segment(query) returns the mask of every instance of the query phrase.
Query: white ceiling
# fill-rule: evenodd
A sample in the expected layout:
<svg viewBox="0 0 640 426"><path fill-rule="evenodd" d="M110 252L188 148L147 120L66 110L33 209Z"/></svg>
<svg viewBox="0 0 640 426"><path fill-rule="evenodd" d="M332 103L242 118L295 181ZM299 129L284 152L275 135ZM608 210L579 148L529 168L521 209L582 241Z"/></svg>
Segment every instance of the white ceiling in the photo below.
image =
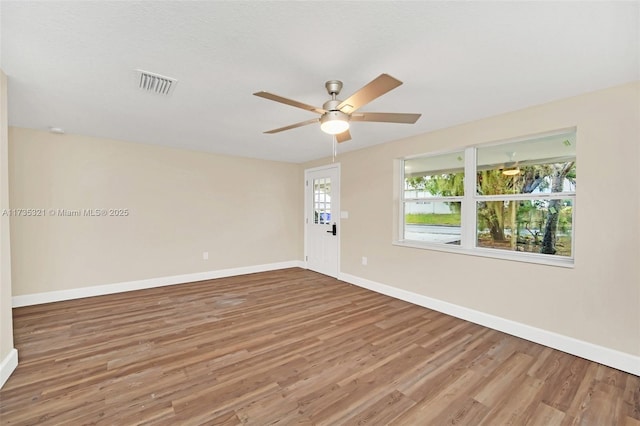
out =
<svg viewBox="0 0 640 426"><path fill-rule="evenodd" d="M1 26L1 66L9 78L9 125L39 129L58 127L72 133L234 155L292 162L302 162L331 155L331 138L312 125L269 136L261 132L315 117L313 113L252 96L255 91L264 90L320 107L328 98L323 82L336 78L344 82L343 99L383 72L402 80L405 84L372 102L360 111L423 113L415 125L380 123L352 123L352 140L339 145L339 152L362 148L545 102L640 79L640 2L300 2L229 1L221 2L121 2L0 1ZM138 68L172 77L179 81L172 96L166 98L142 92L135 84L134 69Z"/></svg>

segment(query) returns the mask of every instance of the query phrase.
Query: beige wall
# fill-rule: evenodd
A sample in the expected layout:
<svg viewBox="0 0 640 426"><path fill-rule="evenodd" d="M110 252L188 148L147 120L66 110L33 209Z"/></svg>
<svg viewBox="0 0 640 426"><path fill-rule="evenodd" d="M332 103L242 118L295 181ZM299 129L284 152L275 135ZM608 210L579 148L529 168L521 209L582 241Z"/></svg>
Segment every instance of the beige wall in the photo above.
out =
<svg viewBox="0 0 640 426"><path fill-rule="evenodd" d="M349 212L349 218L342 221L341 252L341 272L384 284L631 354L640 355L640 182L638 176L640 152L640 84L636 83L559 101L341 155L341 208ZM393 159L401 157L523 136L577 126L577 159L578 181L576 207L575 267L570 269L402 247L392 245L394 203L393 199ZM368 256L368 266L361 266L361 256ZM322 161L304 164L304 168L321 165Z"/></svg>
<svg viewBox="0 0 640 426"><path fill-rule="evenodd" d="M13 348L12 309L11 299L12 295L10 241L10 216L1 215L0 220L0 364L9 354ZM8 155L7 120L7 77L0 69L0 211L9 208Z"/></svg>
<svg viewBox="0 0 640 426"><path fill-rule="evenodd" d="M138 280L297 260L302 260L302 175L299 165L267 161L236 158L147 145L73 135L59 135L19 128L9 128L11 203L16 208L68 209L129 208L128 217L21 217L12 221L13 296ZM203 251L209 251L209 260L202 260Z"/></svg>

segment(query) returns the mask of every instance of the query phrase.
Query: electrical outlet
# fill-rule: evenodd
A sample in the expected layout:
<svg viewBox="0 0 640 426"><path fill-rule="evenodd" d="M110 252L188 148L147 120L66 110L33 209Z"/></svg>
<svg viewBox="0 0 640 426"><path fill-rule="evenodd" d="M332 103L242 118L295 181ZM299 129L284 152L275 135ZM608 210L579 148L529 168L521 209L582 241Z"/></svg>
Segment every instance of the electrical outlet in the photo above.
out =
<svg viewBox="0 0 640 426"><path fill-rule="evenodd" d="M363 255L362 260L362 265L366 266L368 264L368 260L366 256L365 258Z"/></svg>
<svg viewBox="0 0 640 426"><path fill-rule="evenodd" d="M209 258L209 252L205 251L203 252L202 253L202 259L204 260L208 260Z"/></svg>

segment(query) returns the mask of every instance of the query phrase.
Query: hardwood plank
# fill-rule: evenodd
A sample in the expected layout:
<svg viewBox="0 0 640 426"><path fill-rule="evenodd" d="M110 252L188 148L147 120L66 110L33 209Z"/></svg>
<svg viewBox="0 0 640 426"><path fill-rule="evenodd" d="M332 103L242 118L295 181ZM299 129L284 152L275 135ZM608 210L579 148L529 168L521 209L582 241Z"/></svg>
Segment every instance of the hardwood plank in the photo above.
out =
<svg viewBox="0 0 640 426"><path fill-rule="evenodd" d="M0 391L0 425L96 424L101 425L335 425L340 424L455 425L638 425L640 421L640 378L511 336L335 280L310 271L295 268L14 309L15 344L21 357L19 366Z"/></svg>
<svg viewBox="0 0 640 426"><path fill-rule="evenodd" d="M565 424L565 413L544 403L539 403L536 408L532 416L526 424L528 426L553 426Z"/></svg>
<svg viewBox="0 0 640 426"><path fill-rule="evenodd" d="M350 423L361 425L364 424L381 425L388 424L408 409L415 405L415 402L397 390L392 391L392 392L369 404L366 409L362 411L350 420Z"/></svg>
<svg viewBox="0 0 640 426"><path fill-rule="evenodd" d="M455 406L453 402L458 400L459 396L465 392L474 383L481 379L477 375L473 370L467 370L466 372L445 386L440 388L438 392L427 397L419 401L390 424L395 425L414 425L423 424L427 425L434 424L441 414Z"/></svg>
<svg viewBox="0 0 640 426"><path fill-rule="evenodd" d="M498 403L493 405L491 410L485 416L481 424L492 425L512 425L525 423L531 418L535 408L538 404L539 397L543 384L541 380L533 378L529 376L524 376L519 386L511 390L506 397Z"/></svg>
<svg viewBox="0 0 640 426"><path fill-rule="evenodd" d="M626 426L640 426L640 420L627 416L626 415L623 425Z"/></svg>
<svg viewBox="0 0 640 426"><path fill-rule="evenodd" d="M566 412L575 398L580 385L584 377L585 372L588 367L588 362L580 358L567 355L568 362L562 370L552 378L547 378L545 384L549 391L546 395L545 400L547 404L560 410Z"/></svg>
<svg viewBox="0 0 640 426"><path fill-rule="evenodd" d="M461 395L450 404L451 410L444 410L439 416L434 419L434 424L441 425L455 425L460 426L465 425L472 426L476 426L480 424L482 420L486 418L487 413L491 410L474 399L462 393Z"/></svg>

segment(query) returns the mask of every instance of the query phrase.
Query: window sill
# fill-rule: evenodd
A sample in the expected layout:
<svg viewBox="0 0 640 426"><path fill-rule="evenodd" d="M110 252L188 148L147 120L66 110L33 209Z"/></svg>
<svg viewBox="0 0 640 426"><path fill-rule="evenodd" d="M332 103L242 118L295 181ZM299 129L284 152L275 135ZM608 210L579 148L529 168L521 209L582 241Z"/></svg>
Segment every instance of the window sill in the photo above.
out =
<svg viewBox="0 0 640 426"><path fill-rule="evenodd" d="M504 260L545 265L568 268L574 268L574 258L563 258L557 257L551 259L549 255L530 253L517 253L492 249L476 248L471 249L462 247L443 244L435 244L410 240L401 240L392 242L394 246L453 253L465 255L485 257Z"/></svg>

